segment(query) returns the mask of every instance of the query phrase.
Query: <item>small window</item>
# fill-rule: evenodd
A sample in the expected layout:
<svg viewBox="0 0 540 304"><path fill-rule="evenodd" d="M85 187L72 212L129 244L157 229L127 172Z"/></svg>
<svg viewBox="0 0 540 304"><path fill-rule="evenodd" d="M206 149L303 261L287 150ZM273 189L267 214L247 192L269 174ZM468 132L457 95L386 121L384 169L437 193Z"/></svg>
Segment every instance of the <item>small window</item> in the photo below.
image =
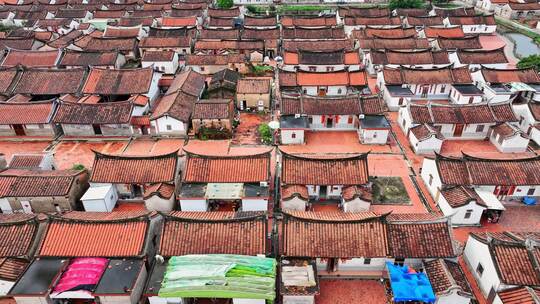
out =
<svg viewBox="0 0 540 304"><path fill-rule="evenodd" d="M291 136L292 139L295 139L296 137L296 133L292 133Z"/></svg>
<svg viewBox="0 0 540 304"><path fill-rule="evenodd" d="M338 94L341 94L342 93L342 89L340 87L337 91Z"/></svg>
<svg viewBox="0 0 540 304"><path fill-rule="evenodd" d="M466 210L464 217L466 219L470 219L472 215L473 211L472 209L467 209L469 210Z"/></svg>
<svg viewBox="0 0 540 304"><path fill-rule="evenodd" d="M431 187L433 180L433 175L431 174L429 174L429 179L428 183Z"/></svg>
<svg viewBox="0 0 540 304"><path fill-rule="evenodd" d="M303 89L303 94L307 94L307 89Z"/></svg>
<svg viewBox="0 0 540 304"><path fill-rule="evenodd" d="M172 130L172 126L170 125L166 125L166 127L167 131L171 131Z"/></svg>
<svg viewBox="0 0 540 304"><path fill-rule="evenodd" d="M353 122L353 116L351 115L349 116L348 117L348 124L352 124Z"/></svg>
<svg viewBox="0 0 540 304"><path fill-rule="evenodd" d="M468 103L471 104L473 103L474 99L475 98L471 96L470 98L469 96L469 100Z"/></svg>
<svg viewBox="0 0 540 304"><path fill-rule="evenodd" d="M201 66L200 69L200 71L205 71L205 67L203 66Z"/></svg>
<svg viewBox="0 0 540 304"><path fill-rule="evenodd" d="M400 97L398 103L399 106L402 106L404 102L404 101L403 97Z"/></svg>
<svg viewBox="0 0 540 304"><path fill-rule="evenodd" d="M328 67L325 69L329 72L330 72L334 71L334 67Z"/></svg>
<svg viewBox="0 0 540 304"><path fill-rule="evenodd" d="M308 123L311 124L313 123L313 118L314 117L310 116L308 118Z"/></svg>
<svg viewBox="0 0 540 304"><path fill-rule="evenodd" d="M476 269L477 274L481 277L483 273L484 269L482 265L479 263Z"/></svg>
<svg viewBox="0 0 540 304"><path fill-rule="evenodd" d="M314 66L310 66L309 69L309 71L314 72L316 71L316 67Z"/></svg>
<svg viewBox="0 0 540 304"><path fill-rule="evenodd" d="M445 91L446 86L445 85L441 86L441 88L440 93L444 93Z"/></svg>
<svg viewBox="0 0 540 304"><path fill-rule="evenodd" d="M484 131L484 127L486 126L482 125L478 125L477 124L476 129L477 134L478 132L482 132Z"/></svg>
<svg viewBox="0 0 540 304"><path fill-rule="evenodd" d="M527 194L529 196L535 195L534 194L536 190L536 188L532 187L528 189Z"/></svg>
<svg viewBox="0 0 540 304"><path fill-rule="evenodd" d="M371 258L365 258L364 261L364 265L370 265L371 263Z"/></svg>
<svg viewBox="0 0 540 304"><path fill-rule="evenodd" d="M403 258L395 258L394 265L398 265L403 266L405 261L405 259Z"/></svg>
<svg viewBox="0 0 540 304"><path fill-rule="evenodd" d="M44 125L42 124L38 124L38 128L40 129L44 129Z"/></svg>
<svg viewBox="0 0 540 304"><path fill-rule="evenodd" d="M373 134L373 138L377 138L377 134L379 133L376 132Z"/></svg>

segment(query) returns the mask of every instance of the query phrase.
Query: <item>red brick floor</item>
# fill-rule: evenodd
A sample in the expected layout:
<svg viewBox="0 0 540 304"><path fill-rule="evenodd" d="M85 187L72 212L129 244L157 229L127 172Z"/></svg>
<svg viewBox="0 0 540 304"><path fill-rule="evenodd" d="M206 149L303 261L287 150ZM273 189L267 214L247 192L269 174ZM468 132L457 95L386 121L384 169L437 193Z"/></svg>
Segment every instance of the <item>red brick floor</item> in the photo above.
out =
<svg viewBox="0 0 540 304"><path fill-rule="evenodd" d="M142 139L132 140L122 153L125 155L157 155L172 152L177 150L181 153L184 143L184 139Z"/></svg>
<svg viewBox="0 0 540 304"><path fill-rule="evenodd" d="M392 137L387 145L369 145L360 143L357 132L355 131L314 131L305 133L305 144L301 145L284 145L279 147L284 151L290 153L364 153L368 152L375 153L400 153L399 148Z"/></svg>
<svg viewBox="0 0 540 304"><path fill-rule="evenodd" d="M59 169L69 169L75 164L83 164L87 169L92 167L94 159L94 154L92 150L105 153L117 154L122 152L124 148L128 145L128 140L124 141L94 142L61 141L54 149L55 157L55 161Z"/></svg>
<svg viewBox="0 0 540 304"><path fill-rule="evenodd" d="M445 140L441 148L441 154L447 156L460 156L464 153L471 155L480 157L497 158L530 157L536 155L532 152L528 151L521 153L503 153L497 150L497 148L488 140Z"/></svg>
<svg viewBox="0 0 540 304"><path fill-rule="evenodd" d="M320 289L320 294L316 298L315 304L383 304L392 303L387 299L386 290L383 284L375 280L332 280L322 279L319 281Z"/></svg>
<svg viewBox="0 0 540 304"><path fill-rule="evenodd" d="M270 122L270 115L268 114L261 115L256 113L240 113L240 123L236 129L233 134L232 142L236 145L253 145L259 144L259 139L257 131L259 125L266 122Z"/></svg>
<svg viewBox="0 0 540 304"><path fill-rule="evenodd" d="M18 141L0 141L0 153L4 154L8 162L10 161L13 154L22 153L32 153L43 152L45 148L47 148L51 143L50 139L46 141L26 141L22 142Z"/></svg>

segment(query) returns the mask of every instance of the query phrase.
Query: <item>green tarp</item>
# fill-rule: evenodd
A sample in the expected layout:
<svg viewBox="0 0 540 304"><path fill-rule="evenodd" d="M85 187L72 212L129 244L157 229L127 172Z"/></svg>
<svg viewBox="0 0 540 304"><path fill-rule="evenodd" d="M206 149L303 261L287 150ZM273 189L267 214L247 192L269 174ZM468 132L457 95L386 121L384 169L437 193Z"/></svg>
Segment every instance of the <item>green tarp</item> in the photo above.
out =
<svg viewBox="0 0 540 304"><path fill-rule="evenodd" d="M235 255L226 255L216 254L214 255L196 255L176 256L169 259L163 282L158 295L164 298L241 298L275 300L276 259L262 257Z"/></svg>

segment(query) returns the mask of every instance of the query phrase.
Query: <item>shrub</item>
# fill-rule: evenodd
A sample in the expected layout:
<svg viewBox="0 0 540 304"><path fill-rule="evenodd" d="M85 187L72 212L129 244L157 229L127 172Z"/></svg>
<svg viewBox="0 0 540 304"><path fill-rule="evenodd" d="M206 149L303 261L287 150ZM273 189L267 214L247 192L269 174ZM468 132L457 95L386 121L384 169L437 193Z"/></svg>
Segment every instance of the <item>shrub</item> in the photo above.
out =
<svg viewBox="0 0 540 304"><path fill-rule="evenodd" d="M425 2L422 0L390 0L389 4L389 8L391 9L404 8L421 8L425 6Z"/></svg>
<svg viewBox="0 0 540 304"><path fill-rule="evenodd" d="M265 144L271 144L273 141L272 131L268 124L264 123L262 124L260 124L258 128L258 131L261 137L262 142Z"/></svg>
<svg viewBox="0 0 540 304"><path fill-rule="evenodd" d="M73 164L72 169L73 170L81 170L85 169L85 166L81 164Z"/></svg>
<svg viewBox="0 0 540 304"><path fill-rule="evenodd" d="M233 5L233 0L217 0L217 5L219 8L226 9L231 8Z"/></svg>

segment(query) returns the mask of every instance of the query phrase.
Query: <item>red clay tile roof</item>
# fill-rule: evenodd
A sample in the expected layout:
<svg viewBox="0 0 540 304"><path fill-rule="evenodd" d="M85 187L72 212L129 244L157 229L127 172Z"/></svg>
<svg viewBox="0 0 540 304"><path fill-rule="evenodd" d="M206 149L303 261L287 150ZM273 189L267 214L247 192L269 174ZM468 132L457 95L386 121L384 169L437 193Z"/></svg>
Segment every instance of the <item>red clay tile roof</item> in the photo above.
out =
<svg viewBox="0 0 540 304"><path fill-rule="evenodd" d="M438 46L442 49L483 49L479 39L478 35L473 36L469 36L461 38L449 38L439 37L437 38Z"/></svg>
<svg viewBox="0 0 540 304"><path fill-rule="evenodd" d="M347 52L340 50L332 52L324 52L316 51L318 52L300 50L296 52L291 52L285 51L283 57L284 55L284 63L288 65L296 65L300 64L313 65L359 65L361 62L360 56L357 51Z"/></svg>
<svg viewBox="0 0 540 304"><path fill-rule="evenodd" d="M540 3L536 2L525 3L521 3L510 1L508 4L512 10L519 11L527 11L540 10Z"/></svg>
<svg viewBox="0 0 540 304"><path fill-rule="evenodd" d="M55 123L66 124L90 124L94 125L103 124L126 124L130 122L133 106L132 102L126 101L121 102L111 102L91 104L85 103L76 103L62 102L59 106L53 120Z"/></svg>
<svg viewBox="0 0 540 304"><path fill-rule="evenodd" d="M85 69L74 68L73 69L59 70L33 69L28 69L24 70L21 78L15 87L14 93L38 95L50 95L73 94L78 92L85 75Z"/></svg>
<svg viewBox="0 0 540 304"><path fill-rule="evenodd" d="M390 10L387 8L383 8L375 7L371 8L355 7L350 6L348 7L339 7L339 8L338 12L341 17L349 16L372 17L383 16L387 16L390 14Z"/></svg>
<svg viewBox="0 0 540 304"><path fill-rule="evenodd" d="M280 20L283 27L318 27L316 28L322 27L335 26L337 25L337 21L335 16L288 16L284 15L286 16L281 16Z"/></svg>
<svg viewBox="0 0 540 304"><path fill-rule="evenodd" d="M284 200L288 200L297 197L307 201L309 198L308 189L307 191L307 186L303 185L285 185L281 187L281 199Z"/></svg>
<svg viewBox="0 0 540 304"><path fill-rule="evenodd" d="M429 138L433 136L443 141L444 137L440 132L439 128L436 128L425 123L418 125L411 128L410 129L411 132L416 138L417 139L421 141Z"/></svg>
<svg viewBox="0 0 540 304"><path fill-rule="evenodd" d="M152 26L154 19L153 17L123 17L117 22L118 26L128 26L126 27L142 25L143 26Z"/></svg>
<svg viewBox="0 0 540 304"><path fill-rule="evenodd" d="M465 37L465 35L461 26L449 27L445 27L429 26L424 29L425 34L427 38L437 38L441 37L448 38L461 38Z"/></svg>
<svg viewBox="0 0 540 304"><path fill-rule="evenodd" d="M141 60L143 61L156 62L164 62L173 61L175 53L174 51L145 51L143 55Z"/></svg>
<svg viewBox="0 0 540 304"><path fill-rule="evenodd" d="M195 49L198 50L250 50L259 51L263 50L265 45L265 41L255 40L198 40L195 44Z"/></svg>
<svg viewBox="0 0 540 304"><path fill-rule="evenodd" d="M39 168L40 165L44 159L46 154L14 154L11 159L8 166L9 168L28 169L35 168Z"/></svg>
<svg viewBox="0 0 540 304"><path fill-rule="evenodd" d="M283 40L282 45L284 50L295 52L299 50L312 51L329 51L352 50L354 47L354 42L352 39L330 40L326 40L322 39L320 40L312 40L314 41L306 40Z"/></svg>
<svg viewBox="0 0 540 304"><path fill-rule="evenodd" d="M11 48L21 50L31 50L36 41L34 38L2 38L4 39L0 39L0 49L4 49Z"/></svg>
<svg viewBox="0 0 540 304"><path fill-rule="evenodd" d="M93 13L93 18L98 19L99 19L120 18L125 16L126 15L126 11L122 10L103 10L99 9L101 10L95 10Z"/></svg>
<svg viewBox="0 0 540 304"><path fill-rule="evenodd" d="M283 219L281 220L282 234L280 242L280 252L282 256L291 257L351 258L360 257L384 257L388 256L387 227L382 218L370 213L340 213L337 220L333 217L328 217L327 212L309 212L309 218L302 218L307 212L298 212L291 211L283 214Z"/></svg>
<svg viewBox="0 0 540 304"><path fill-rule="evenodd" d="M517 287L505 290L498 293L498 295L503 304L537 304L537 299L540 295L540 291L539 290L524 286L525 287Z"/></svg>
<svg viewBox="0 0 540 304"><path fill-rule="evenodd" d="M195 26L197 22L197 17L195 16L190 16L188 17L163 17L161 22L162 26L169 27L178 27L191 26Z"/></svg>
<svg viewBox="0 0 540 304"><path fill-rule="evenodd" d="M121 216L107 219L102 212L92 217L92 213L85 214L83 218L74 218L70 216L50 216L48 227L39 251L38 255L44 257L136 257L144 255L147 233L149 226L149 220L148 215L141 215L141 212L122 212Z"/></svg>
<svg viewBox="0 0 540 304"><path fill-rule="evenodd" d="M441 193L451 207L455 208L463 206L468 204L473 201L477 204L481 206L487 207L486 203L483 200L475 191L474 189L462 186L457 186L459 187L454 187L446 189L441 191Z"/></svg>
<svg viewBox="0 0 540 304"><path fill-rule="evenodd" d="M248 58L243 54L236 54L214 55L196 55L192 54L190 55L186 55L185 58L186 65L223 65L228 66L229 63L248 63Z"/></svg>
<svg viewBox="0 0 540 304"><path fill-rule="evenodd" d="M237 85L237 94L270 94L270 86L271 80L266 78L244 78L238 80Z"/></svg>
<svg viewBox="0 0 540 304"><path fill-rule="evenodd" d="M290 27L286 27L282 29L282 39L308 39L312 40L325 39L342 39L346 38L346 36L343 27L335 27L313 28Z"/></svg>
<svg viewBox="0 0 540 304"><path fill-rule="evenodd" d="M270 17L264 16L260 17L262 16L253 15L255 16L248 15L244 15L244 26L248 27L252 26L253 27L260 27L277 26L277 20L276 16L268 16Z"/></svg>
<svg viewBox="0 0 540 304"><path fill-rule="evenodd" d="M439 16L432 16L424 15L422 16L408 16L406 20L407 20L407 23L411 26L428 26L443 25L443 18Z"/></svg>
<svg viewBox="0 0 540 304"><path fill-rule="evenodd" d="M434 291L436 295L442 295L452 291L453 290L457 290L461 295L465 294L472 298L471 290L466 278L459 264L448 260L440 259L428 261L423 262L424 269L428 277Z"/></svg>
<svg viewBox="0 0 540 304"><path fill-rule="evenodd" d="M234 115L234 104L232 100L228 99L209 99L205 100L201 100L195 104L193 112L192 119L232 119Z"/></svg>
<svg viewBox="0 0 540 304"><path fill-rule="evenodd" d="M509 285L527 285L540 286L540 276L537 269L538 261L534 254L530 254L529 250L525 246L521 245L502 244L492 243L490 246L493 260L502 282Z"/></svg>
<svg viewBox="0 0 540 304"><path fill-rule="evenodd" d="M264 40L279 39L280 37L280 32L278 27L274 27L276 28L265 29L261 29L255 28L251 29L249 28L244 28L244 29L241 33L241 38L244 39L257 39Z"/></svg>
<svg viewBox="0 0 540 304"><path fill-rule="evenodd" d="M85 171L67 170L43 170L21 169L8 169L0 173L0 197L37 197L58 196L63 197L68 195L71 188L77 179L81 178Z"/></svg>
<svg viewBox="0 0 540 304"><path fill-rule="evenodd" d="M154 73L152 68L125 69L111 69L96 67L92 67L81 92L87 94L114 95L144 94L149 92L152 83L153 73Z"/></svg>
<svg viewBox="0 0 540 304"><path fill-rule="evenodd" d="M39 224L37 220L37 216L33 214L17 215L19 214L11 215L6 215L2 214L0 217L0 257L4 258L9 257L28 257L32 246L37 235L38 227Z"/></svg>
<svg viewBox="0 0 540 304"><path fill-rule="evenodd" d="M390 256L394 257L409 258L414 258L455 257L456 253L454 248L450 224L446 218L441 220L410 222L391 222L388 226L388 239Z"/></svg>
<svg viewBox="0 0 540 304"><path fill-rule="evenodd" d="M135 50L137 43L137 38L98 38L94 37L90 39L84 47L81 47L86 51L114 51L129 52Z"/></svg>
<svg viewBox="0 0 540 304"><path fill-rule="evenodd" d="M395 10L397 15L400 16L418 16L416 17L426 16L430 13L429 12L427 9L423 8L400 8Z"/></svg>
<svg viewBox="0 0 540 304"><path fill-rule="evenodd" d="M445 17L454 16L464 16L473 15L477 14L474 7L458 7L456 8L434 8L435 14L441 16Z"/></svg>
<svg viewBox="0 0 540 304"><path fill-rule="evenodd" d="M186 36L187 37L146 37L142 39L139 45L140 48L164 48L164 49L173 47L190 47L191 43L191 38Z"/></svg>
<svg viewBox="0 0 540 304"><path fill-rule="evenodd" d="M401 20L399 16L380 16L378 17L345 17L344 22L345 26L376 26L397 25L401 25Z"/></svg>
<svg viewBox="0 0 540 304"><path fill-rule="evenodd" d="M337 157L335 156L304 156L287 154L281 151L282 157L281 182L285 184L312 185L359 185L366 184L369 178L367 158L367 154L361 154Z"/></svg>
<svg viewBox="0 0 540 304"><path fill-rule="evenodd" d="M146 187L144 192L143 197L145 200L155 195L161 198L166 199L170 199L172 195L173 195L175 190L175 186L171 184L167 183L156 183Z"/></svg>
<svg viewBox="0 0 540 304"><path fill-rule="evenodd" d="M187 183L257 183L263 181L268 181L270 178L270 172L271 160L269 151L260 154L236 156L211 156L194 154L186 151L187 156L183 181Z"/></svg>
<svg viewBox="0 0 540 304"><path fill-rule="evenodd" d="M449 16L448 18L451 25L496 25L494 15L478 15L474 16Z"/></svg>
<svg viewBox="0 0 540 304"><path fill-rule="evenodd" d="M363 38L358 41L360 48L365 49L392 49L396 50L403 49L426 49L430 47L428 39L423 38Z"/></svg>
<svg viewBox="0 0 540 304"><path fill-rule="evenodd" d="M459 68L452 68L448 67L427 69L417 69L402 67L398 69L388 68L383 68L383 73L385 84L389 85L416 84L468 84L473 82L468 68L467 66Z"/></svg>
<svg viewBox="0 0 540 304"><path fill-rule="evenodd" d="M59 51L55 50L51 51L36 51L20 50L10 49L7 54L4 58L1 65L5 67L13 67L18 65L22 65L28 67L54 67L59 56Z"/></svg>
<svg viewBox="0 0 540 304"><path fill-rule="evenodd" d="M64 55L60 61L58 65L61 66L115 66L118 56L118 52L85 52L71 51L67 51Z"/></svg>
<svg viewBox="0 0 540 304"><path fill-rule="evenodd" d="M111 155L95 152L95 157L90 180L96 183L116 183L139 184L166 182L174 182L175 178L178 155L176 151L167 154L146 156L131 156Z"/></svg>
<svg viewBox="0 0 540 304"><path fill-rule="evenodd" d="M499 49L489 50L458 50L457 55L461 64L493 64L508 63L508 59L507 59L504 51L504 47Z"/></svg>
<svg viewBox="0 0 540 304"><path fill-rule="evenodd" d="M353 185L355 186L349 186L343 187L342 192L342 196L345 201L350 201L356 198L359 198L363 200L371 202L372 200L372 191L366 186L359 186Z"/></svg>
<svg viewBox="0 0 540 304"><path fill-rule="evenodd" d="M528 105L529 109L535 120L536 121L540 121L540 103L529 102Z"/></svg>
<svg viewBox="0 0 540 304"><path fill-rule="evenodd" d="M12 88L12 85L17 78L18 74L18 69L16 68L0 68L0 94L9 94Z"/></svg>
<svg viewBox="0 0 540 304"><path fill-rule="evenodd" d="M400 27L402 26L379 28L381 27L371 27L367 26L365 29L353 30L352 35L355 39L360 40L366 38L384 38L388 39L395 38L393 39L402 38L408 38L415 37L417 33L415 27Z"/></svg>
<svg viewBox="0 0 540 304"><path fill-rule="evenodd" d="M212 27L231 27L231 28L235 26L235 20L234 18L220 17L211 17L207 19L206 24L207 26Z"/></svg>
<svg viewBox="0 0 540 304"><path fill-rule="evenodd" d="M537 156L528 158L498 159L486 159L474 157L466 155L460 158L453 158L437 155L435 159L440 176L443 184L450 185L503 185L507 186L530 185L540 185L540 175L536 174L540 168L540 157Z"/></svg>
<svg viewBox="0 0 540 304"><path fill-rule="evenodd" d="M449 64L450 62L447 51L433 51L429 49L410 51L390 50L378 50L380 51L373 50L370 52L373 64L382 65L392 64L397 65L414 65Z"/></svg>
<svg viewBox="0 0 540 304"><path fill-rule="evenodd" d="M167 115L177 119L183 122L188 122L191 116L194 105L201 94L205 86L205 76L202 75L190 69L177 74L175 77L169 88L163 97L156 102L151 117L152 120Z"/></svg>
<svg viewBox="0 0 540 304"><path fill-rule="evenodd" d="M25 124L46 124L50 122L55 107L54 102L48 101L43 101L39 102L26 102L22 103L8 102L0 102L0 125Z"/></svg>
<svg viewBox="0 0 540 304"><path fill-rule="evenodd" d="M114 26L108 25L105 29L103 35L104 38L131 38L138 37L141 31L141 27L139 26L128 27L118 26Z"/></svg>
<svg viewBox="0 0 540 304"><path fill-rule="evenodd" d="M266 239L267 235L267 220L266 215L261 213L239 212L180 212L176 211L166 215L160 242L159 254L166 257L190 254L235 254L248 255L267 254L267 249Z"/></svg>
<svg viewBox="0 0 540 304"><path fill-rule="evenodd" d="M196 8L192 9L187 9L183 8L181 9L173 6L173 7L170 14L171 17L186 17L197 16L199 17L203 15L203 9Z"/></svg>
<svg viewBox="0 0 540 304"><path fill-rule="evenodd" d="M529 84L536 84L540 83L540 75L535 70L531 68L527 69L495 69L491 68L483 67L481 71L483 77L485 81L494 84L516 82L521 82Z"/></svg>
<svg viewBox="0 0 540 304"><path fill-rule="evenodd" d="M460 105L456 104L434 104L429 102L426 104L409 104L408 106L413 122L417 123L444 124L468 124L495 123L511 121L518 121L510 103L506 102L494 104L495 103L481 103Z"/></svg>
<svg viewBox="0 0 540 304"><path fill-rule="evenodd" d="M377 96L361 96L357 95L333 97L325 97L303 96L295 97L282 96L281 105L281 114L284 115L300 114L313 115L355 115L364 114L369 115L382 114L384 111L384 102Z"/></svg>
<svg viewBox="0 0 540 304"><path fill-rule="evenodd" d="M14 282L21 276L28 265L29 261L25 259L9 258L0 258L0 279L9 281Z"/></svg>

